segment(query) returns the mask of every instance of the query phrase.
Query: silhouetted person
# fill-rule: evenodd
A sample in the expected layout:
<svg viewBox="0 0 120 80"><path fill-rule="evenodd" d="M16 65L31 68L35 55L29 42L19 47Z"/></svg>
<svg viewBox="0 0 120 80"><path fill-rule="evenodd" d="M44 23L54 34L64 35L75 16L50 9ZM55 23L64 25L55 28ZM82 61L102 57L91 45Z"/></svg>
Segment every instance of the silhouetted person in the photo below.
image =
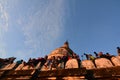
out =
<svg viewBox="0 0 120 80"><path fill-rule="evenodd" d="M106 58L106 56L107 55L103 54L103 52L99 52L98 54L99 58Z"/></svg>
<svg viewBox="0 0 120 80"><path fill-rule="evenodd" d="M89 59L89 55L84 53L84 56L85 54L87 61Z"/></svg>
<svg viewBox="0 0 120 80"><path fill-rule="evenodd" d="M117 51L119 57L120 55L120 47L117 47Z"/></svg>
<svg viewBox="0 0 120 80"><path fill-rule="evenodd" d="M108 53L106 53L106 58L110 60L111 60L112 56Z"/></svg>
<svg viewBox="0 0 120 80"><path fill-rule="evenodd" d="M76 57L78 64L79 69L81 64L79 63L81 63L81 59L80 58L78 54Z"/></svg>
<svg viewBox="0 0 120 80"><path fill-rule="evenodd" d="M94 53L96 57L97 58L98 58L98 54L99 53L95 52Z"/></svg>
<svg viewBox="0 0 120 80"><path fill-rule="evenodd" d="M95 57L90 54L89 55L89 59L93 61L95 60Z"/></svg>
<svg viewBox="0 0 120 80"><path fill-rule="evenodd" d="M58 63L56 58L54 57L56 56L52 56L51 66L50 70L55 69L53 68L58 69Z"/></svg>
<svg viewBox="0 0 120 80"><path fill-rule="evenodd" d="M44 58L41 58L41 67L45 64L48 58L47 54Z"/></svg>
<svg viewBox="0 0 120 80"><path fill-rule="evenodd" d="M64 69L65 67L66 63L68 60L68 56L64 54L63 58L62 56L62 60L64 63Z"/></svg>
<svg viewBox="0 0 120 80"><path fill-rule="evenodd" d="M17 63L17 65L22 64L23 60L21 60L23 59L19 60L15 63Z"/></svg>

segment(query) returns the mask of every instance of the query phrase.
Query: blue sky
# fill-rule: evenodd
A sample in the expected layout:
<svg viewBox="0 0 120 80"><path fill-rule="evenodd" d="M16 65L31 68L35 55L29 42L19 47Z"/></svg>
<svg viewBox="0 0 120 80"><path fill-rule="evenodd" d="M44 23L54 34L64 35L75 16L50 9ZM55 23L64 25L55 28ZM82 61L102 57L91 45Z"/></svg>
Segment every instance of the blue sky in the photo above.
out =
<svg viewBox="0 0 120 80"><path fill-rule="evenodd" d="M89 53L93 54L94 51L99 52L101 51L105 53L108 52L112 54L117 55L116 51L116 47L120 45L120 40L119 36L120 32L120 1L118 0L0 0L0 53L2 58L13 56L17 57L17 59L21 59L28 60L29 57L36 58L50 53L50 52L56 48L60 47L67 40L68 40L70 44L70 48L76 53L80 55L84 53Z"/></svg>

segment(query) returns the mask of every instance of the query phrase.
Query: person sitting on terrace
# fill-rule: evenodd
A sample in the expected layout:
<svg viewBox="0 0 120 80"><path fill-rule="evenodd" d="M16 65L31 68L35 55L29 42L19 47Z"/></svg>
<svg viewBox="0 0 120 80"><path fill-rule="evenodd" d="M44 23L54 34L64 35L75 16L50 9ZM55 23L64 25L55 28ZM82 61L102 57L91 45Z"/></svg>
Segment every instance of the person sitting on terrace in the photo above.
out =
<svg viewBox="0 0 120 80"><path fill-rule="evenodd" d="M98 55L100 58L106 58L110 60L111 60L111 58L115 55L108 54L110 53L103 54L103 52L99 52Z"/></svg>
<svg viewBox="0 0 120 80"><path fill-rule="evenodd" d="M22 58L21 60L16 61L16 64L17 66L23 63L23 62Z"/></svg>
<svg viewBox="0 0 120 80"><path fill-rule="evenodd" d="M99 52L98 55L99 58L106 58L105 54L102 53L104 52Z"/></svg>
<svg viewBox="0 0 120 80"><path fill-rule="evenodd" d="M117 51L119 57L120 55L120 47L117 47Z"/></svg>
<svg viewBox="0 0 120 80"><path fill-rule="evenodd" d="M111 56L112 57L109 53L106 53L106 58L110 60L111 60Z"/></svg>
<svg viewBox="0 0 120 80"><path fill-rule="evenodd" d="M68 61L68 58L67 53L62 54L64 55L62 58L62 64L65 69L66 62Z"/></svg>
<svg viewBox="0 0 120 80"><path fill-rule="evenodd" d="M28 65L34 67L35 67L33 63L33 61L36 59L33 59L29 58L28 62L24 65Z"/></svg>
<svg viewBox="0 0 120 80"><path fill-rule="evenodd" d="M5 64L9 63L11 63L9 64L13 63L16 58L14 57L10 57L5 59L4 58L4 63L7 63Z"/></svg>
<svg viewBox="0 0 120 80"><path fill-rule="evenodd" d="M11 57L7 58L4 58L6 59L0 58L0 68L3 68L1 67L8 64L12 64L16 58L17 57Z"/></svg>
<svg viewBox="0 0 120 80"><path fill-rule="evenodd" d="M57 59L56 57L58 65L58 69L62 69L62 57L58 56L57 55Z"/></svg>
<svg viewBox="0 0 120 80"><path fill-rule="evenodd" d="M92 54L89 54L89 59L93 61L96 59L94 58L96 57L92 56Z"/></svg>
<svg viewBox="0 0 120 80"><path fill-rule="evenodd" d="M85 53L83 54L85 55L87 60L89 60L89 55Z"/></svg>
<svg viewBox="0 0 120 80"><path fill-rule="evenodd" d="M80 69L81 64L81 60L78 54L76 57L76 58L78 62L78 66Z"/></svg>
<svg viewBox="0 0 120 80"><path fill-rule="evenodd" d="M27 64L33 67L36 67L39 62L41 62L41 66L39 67L43 66L46 61L44 58L37 58L39 59L34 58L32 59L30 58L26 64Z"/></svg>
<svg viewBox="0 0 120 80"><path fill-rule="evenodd" d="M49 64L45 64L48 60L48 56L47 55L43 58L39 58L39 59L41 63L40 68L44 65L47 66Z"/></svg>
<svg viewBox="0 0 120 80"><path fill-rule="evenodd" d="M44 64L45 68L48 69L51 67L52 57L51 57L49 58L48 58Z"/></svg>
<svg viewBox="0 0 120 80"><path fill-rule="evenodd" d="M24 65L22 69L23 70L30 69L34 69L34 68L33 64L29 63L23 62L23 66Z"/></svg>
<svg viewBox="0 0 120 80"><path fill-rule="evenodd" d="M98 58L98 53L96 52L94 52L96 58Z"/></svg>
<svg viewBox="0 0 120 80"><path fill-rule="evenodd" d="M58 69L58 63L56 58L54 57L56 56L52 56L51 66L50 70L54 69Z"/></svg>

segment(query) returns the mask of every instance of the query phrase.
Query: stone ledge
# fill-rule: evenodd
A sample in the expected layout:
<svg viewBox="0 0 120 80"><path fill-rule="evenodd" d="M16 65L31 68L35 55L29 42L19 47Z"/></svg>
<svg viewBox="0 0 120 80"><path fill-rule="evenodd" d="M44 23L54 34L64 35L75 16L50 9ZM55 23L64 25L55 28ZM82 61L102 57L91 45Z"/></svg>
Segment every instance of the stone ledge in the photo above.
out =
<svg viewBox="0 0 120 80"><path fill-rule="evenodd" d="M105 78L116 77L120 77L120 72L119 72L120 70L120 66L116 66L116 67L102 68L96 69L98 68L95 69L87 70L87 77L101 78Z"/></svg>
<svg viewBox="0 0 120 80"><path fill-rule="evenodd" d="M55 77L61 76L59 77L70 76L83 76L87 74L86 71L86 69L84 68L75 68L71 69L63 69L59 70L45 71L41 71L38 76L39 77L54 77L57 76Z"/></svg>

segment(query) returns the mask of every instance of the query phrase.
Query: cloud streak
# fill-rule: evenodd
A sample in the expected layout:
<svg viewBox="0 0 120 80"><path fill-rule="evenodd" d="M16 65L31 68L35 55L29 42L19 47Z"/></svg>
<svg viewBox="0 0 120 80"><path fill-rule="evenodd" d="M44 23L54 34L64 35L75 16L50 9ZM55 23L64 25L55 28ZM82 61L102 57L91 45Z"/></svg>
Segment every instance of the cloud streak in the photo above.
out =
<svg viewBox="0 0 120 80"><path fill-rule="evenodd" d="M63 32L64 27L63 26L64 22L63 19L65 14L64 7L64 0L60 0L56 1L50 0L42 1L44 0L37 0L35 1L31 0L31 2L37 2L35 3L29 4L29 8L28 5L29 1L20 0L22 1L17 0L13 0L9 1L10 0L0 1L0 45L1 43L0 48L1 57L16 56L19 60L20 58L28 60L26 59L30 57L36 57L43 56L49 53L50 53L50 51L54 49L56 44L54 43L59 42L60 38L60 37ZM12 34L17 34L15 35L18 36L20 35L25 37L21 40L18 41L22 41L24 40L24 44L21 42L19 43L23 44L22 48L20 47L15 49L18 49L16 50L9 50L9 46L6 46L9 44L5 44L4 37L6 34L7 32L7 36L11 35L12 39L13 38ZM22 29L22 32L19 33L19 35L14 32L11 34L8 32L10 32L9 29L13 31L15 31L17 25L17 28ZM12 51L10 55L8 51ZM40 4L35 5L39 2L40 1ZM8 43L10 44L14 44L14 42L12 43ZM23 10L21 11L19 13L19 10ZM14 30L12 29L10 28L14 28ZM25 8L23 7L28 6ZM15 13L15 15L12 14ZM16 22L18 23L13 23ZM16 16L17 14L17 18ZM6 39L8 40L10 39ZM11 40L10 42L12 42ZM13 47L15 47L14 45ZM27 55L27 58L26 57Z"/></svg>
<svg viewBox="0 0 120 80"><path fill-rule="evenodd" d="M3 30L0 32L4 31L7 32L8 30L8 15L4 8L5 7L1 4L3 3L0 3L0 30Z"/></svg>
<svg viewBox="0 0 120 80"><path fill-rule="evenodd" d="M1 57L5 57L6 55L5 45L4 40L4 35L8 30L8 15L3 5L5 3L1 2L0 3L0 49ZM3 3L3 4L2 5L2 3Z"/></svg>
<svg viewBox="0 0 120 80"><path fill-rule="evenodd" d="M53 48L56 40L59 40L59 38L62 32L63 28L63 20L62 22L64 15L64 1L62 0L58 0L60 1L48 1L48 3L46 4L35 12L29 17L30 20L28 22L23 28L23 30L25 38L25 44L32 49L33 49L33 52L40 52L39 55L39 56L41 55L48 54L49 50Z"/></svg>

